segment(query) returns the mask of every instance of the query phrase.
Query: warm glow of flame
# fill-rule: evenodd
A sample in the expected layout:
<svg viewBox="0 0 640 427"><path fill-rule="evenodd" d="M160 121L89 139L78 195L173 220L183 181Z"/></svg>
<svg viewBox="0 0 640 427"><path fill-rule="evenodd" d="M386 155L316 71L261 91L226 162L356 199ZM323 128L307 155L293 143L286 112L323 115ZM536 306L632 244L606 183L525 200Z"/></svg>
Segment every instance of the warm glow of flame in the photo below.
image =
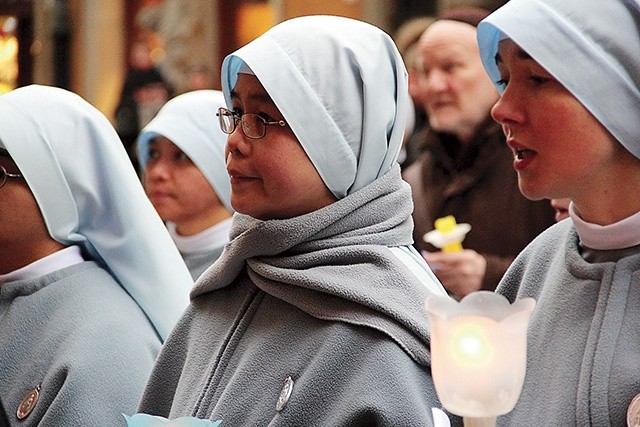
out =
<svg viewBox="0 0 640 427"><path fill-rule="evenodd" d="M451 353L462 366L470 366L480 367L489 364L493 359L494 350L486 334L486 329L476 323L466 322L456 328L452 337L452 349Z"/></svg>

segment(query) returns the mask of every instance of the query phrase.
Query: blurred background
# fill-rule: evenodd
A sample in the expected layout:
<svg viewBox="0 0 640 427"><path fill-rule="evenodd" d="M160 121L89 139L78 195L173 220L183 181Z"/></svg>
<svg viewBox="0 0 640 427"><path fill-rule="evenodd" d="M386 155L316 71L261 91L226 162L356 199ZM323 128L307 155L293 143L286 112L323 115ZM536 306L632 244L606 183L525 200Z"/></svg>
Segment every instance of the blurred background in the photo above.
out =
<svg viewBox="0 0 640 427"><path fill-rule="evenodd" d="M220 88L219 68L224 56L258 36L276 23L292 17L313 14L329 14L347 16L370 22L393 34L403 22L416 17L435 14L440 10L457 5L477 5L494 8L503 1L497 0L0 0L0 93L31 83L59 86L76 92L114 121L125 96L135 94L136 102L161 104L167 98L189 90L204 88ZM140 87L146 87L144 91L136 92Z"/></svg>

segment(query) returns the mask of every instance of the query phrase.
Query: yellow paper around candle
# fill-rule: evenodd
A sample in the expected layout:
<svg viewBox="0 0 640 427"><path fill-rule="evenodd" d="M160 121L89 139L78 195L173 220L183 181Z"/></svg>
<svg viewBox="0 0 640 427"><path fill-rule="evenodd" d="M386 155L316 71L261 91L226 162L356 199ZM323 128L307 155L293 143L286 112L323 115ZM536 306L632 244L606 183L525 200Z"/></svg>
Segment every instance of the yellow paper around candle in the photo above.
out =
<svg viewBox="0 0 640 427"><path fill-rule="evenodd" d="M436 230L440 231L443 234L447 234L453 232L456 228L457 225L455 217L453 215L449 215L444 217L436 219L434 225ZM440 249L444 252L458 252L463 250L461 241L453 242L446 245Z"/></svg>

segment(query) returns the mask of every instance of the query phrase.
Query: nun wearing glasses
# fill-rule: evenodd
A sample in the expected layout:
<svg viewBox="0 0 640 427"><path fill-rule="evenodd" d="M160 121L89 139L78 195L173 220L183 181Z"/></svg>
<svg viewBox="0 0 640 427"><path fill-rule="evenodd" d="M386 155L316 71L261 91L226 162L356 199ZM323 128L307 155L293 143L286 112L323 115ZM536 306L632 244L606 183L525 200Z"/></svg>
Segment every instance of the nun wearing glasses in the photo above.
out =
<svg viewBox="0 0 640 427"><path fill-rule="evenodd" d="M31 85L0 96L0 157L0 397L9 426L31 426L118 425L123 422L122 413L134 412L161 344L186 306L192 282L189 273L164 226L145 194L114 129L103 115L75 94L59 88Z"/></svg>
<svg viewBox="0 0 640 427"><path fill-rule="evenodd" d="M138 411L172 419L185 416L222 421L222 425L283 426L432 426L432 408L439 406L430 372L429 337L423 303L429 294L447 295L420 255L412 249L411 190L401 178L397 157L403 136L408 105L407 75L401 58L390 36L370 24L342 17L310 16L285 21L223 60L222 84L227 106L219 110L220 127L229 135L226 147L226 167L231 181L231 203L235 211L229 242L219 260L200 277L191 293L191 303L162 350Z"/></svg>

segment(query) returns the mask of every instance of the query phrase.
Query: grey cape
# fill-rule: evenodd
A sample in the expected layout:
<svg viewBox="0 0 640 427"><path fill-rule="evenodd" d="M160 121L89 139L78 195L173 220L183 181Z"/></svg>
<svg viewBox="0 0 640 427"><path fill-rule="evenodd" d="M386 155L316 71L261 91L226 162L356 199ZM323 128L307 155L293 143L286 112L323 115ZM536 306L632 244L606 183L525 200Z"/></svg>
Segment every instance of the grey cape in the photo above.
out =
<svg viewBox="0 0 640 427"><path fill-rule="evenodd" d="M190 416L223 422L222 426L432 426L431 407L440 407L431 378L427 320L422 306L430 291L388 248L407 246L412 243L411 203L408 185L402 181L397 166L371 184L323 209L288 220L261 221L236 213L229 243L219 260L201 277L193 291L191 304L165 344L146 389L139 411L169 417Z"/></svg>
<svg viewBox="0 0 640 427"><path fill-rule="evenodd" d="M140 308L110 274L91 260L55 271L38 279L7 282L0 286L0 395L8 426L24 427L111 426L124 425L123 413L130 414L134 412L160 347L160 340L153 326ZM16 415L24 397L35 388L39 388L39 396L30 413L20 421ZM3 420L0 414L0 425L4 427Z"/></svg>
<svg viewBox="0 0 640 427"><path fill-rule="evenodd" d="M528 360L524 388L515 409L505 416L498 418L498 426L625 426L627 409L633 397L640 393L640 341L638 332L640 327L640 248L636 247L621 251L603 251L596 255L600 258L607 257L609 261L588 262L578 253L579 238L571 220L565 220L553 226L532 242L514 262L497 289L511 300L528 296L537 300L528 333Z"/></svg>

